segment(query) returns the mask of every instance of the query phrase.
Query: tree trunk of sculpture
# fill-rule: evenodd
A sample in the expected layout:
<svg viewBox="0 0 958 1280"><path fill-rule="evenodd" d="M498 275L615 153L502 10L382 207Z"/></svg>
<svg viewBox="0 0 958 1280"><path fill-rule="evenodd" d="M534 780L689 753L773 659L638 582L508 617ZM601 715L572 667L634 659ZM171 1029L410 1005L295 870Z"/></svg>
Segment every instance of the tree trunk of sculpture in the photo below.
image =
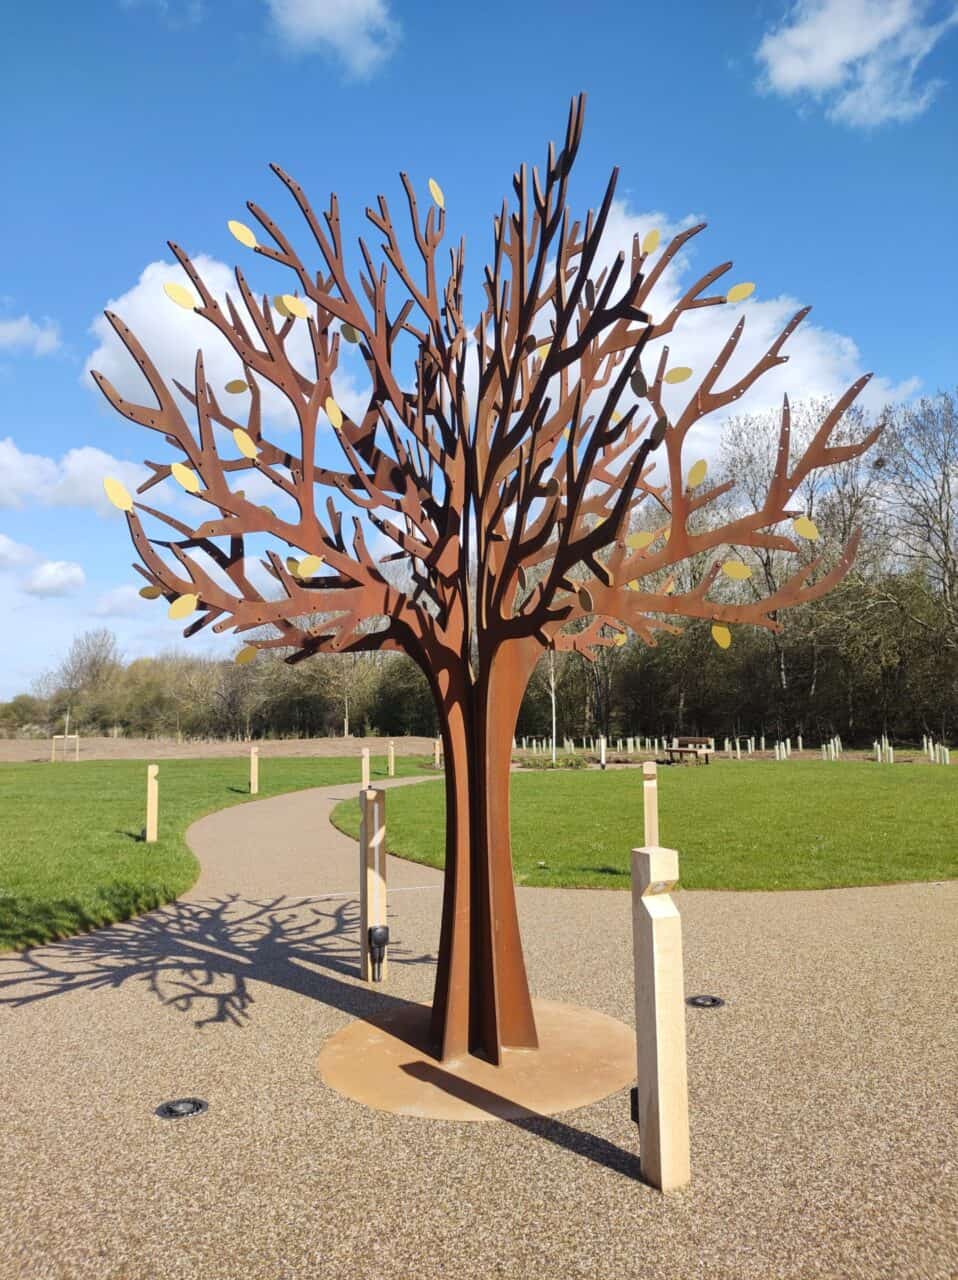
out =
<svg viewBox="0 0 958 1280"><path fill-rule="evenodd" d="M500 1065L504 1048L536 1048L538 1044L518 926L510 844L509 795L512 740L521 699L541 648L535 640L501 645L481 667L476 683L447 690L440 703L446 766L446 867L438 967L432 1021L433 1038L444 1061L472 1052Z"/></svg>

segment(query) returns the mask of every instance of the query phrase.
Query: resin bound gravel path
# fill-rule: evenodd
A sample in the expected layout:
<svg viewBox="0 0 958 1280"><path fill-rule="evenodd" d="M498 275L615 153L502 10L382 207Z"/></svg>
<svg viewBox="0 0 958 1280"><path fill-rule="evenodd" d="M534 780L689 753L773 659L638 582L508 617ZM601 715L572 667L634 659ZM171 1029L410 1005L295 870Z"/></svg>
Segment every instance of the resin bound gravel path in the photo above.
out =
<svg viewBox="0 0 958 1280"><path fill-rule="evenodd" d="M235 807L196 822L187 835L204 868L190 895L126 924L0 960L0 1154L5 1185L0 1218L0 1280L340 1280L508 1277L520 1280L728 1277L733 1280L887 1277L944 1280L958 1275L958 1081L954 1000L958 977L958 882L790 893L677 893L684 924L687 991L721 994L725 1008L687 1011L693 1183L665 1198L637 1181L637 1132L629 1120L628 1091L554 1119L479 1124L426 1121L373 1112L330 1091L317 1076L316 1058L327 1035L387 1002L430 999L440 900L438 872L391 858L391 972L385 990L357 983L356 847L326 821L332 805L358 789L339 785ZM580 1003L632 1023L630 896L622 892L525 889L518 897L532 985L538 997ZM176 1122L155 1117L158 1103L191 1094L209 1100L208 1113Z"/></svg>

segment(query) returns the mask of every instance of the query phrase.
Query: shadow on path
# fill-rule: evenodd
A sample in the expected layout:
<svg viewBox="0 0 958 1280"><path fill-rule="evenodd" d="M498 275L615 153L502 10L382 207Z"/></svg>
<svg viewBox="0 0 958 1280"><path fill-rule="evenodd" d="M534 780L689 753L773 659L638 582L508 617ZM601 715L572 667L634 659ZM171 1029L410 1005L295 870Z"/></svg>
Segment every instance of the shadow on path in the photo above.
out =
<svg viewBox="0 0 958 1280"><path fill-rule="evenodd" d="M356 1017L372 1019L414 1004L359 981L358 904L354 898L329 906L330 899L275 897L257 901L236 894L202 901L177 901L129 921L58 942L0 958L0 1004L16 1008L78 990L118 989L130 982L144 982L161 1003L196 1014L195 1026L226 1022L241 1027L251 1019L254 1001L250 980L268 983L318 1001ZM436 959L428 954L412 955L398 940L389 947L390 965L433 965Z"/></svg>

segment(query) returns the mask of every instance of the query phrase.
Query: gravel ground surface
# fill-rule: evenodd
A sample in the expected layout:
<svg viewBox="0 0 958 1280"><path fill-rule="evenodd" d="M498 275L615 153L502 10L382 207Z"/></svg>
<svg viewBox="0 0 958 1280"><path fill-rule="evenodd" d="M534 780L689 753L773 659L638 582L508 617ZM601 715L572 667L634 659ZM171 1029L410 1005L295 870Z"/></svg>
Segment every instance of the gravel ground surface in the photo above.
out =
<svg viewBox="0 0 958 1280"><path fill-rule="evenodd" d="M175 739L80 737L80 760L211 758L247 756L252 743L248 741L207 740L179 742ZM326 737L309 739L281 739L255 740L264 756L330 756L359 755L367 746L373 755L385 754L390 739L382 737ZM50 762L51 740L46 739L0 739L0 763L27 762ZM434 738L405 736L394 738L396 753L406 755L432 755ZM74 744L71 738L67 751L67 763L74 761ZM57 742L57 761L63 752L63 742Z"/></svg>
<svg viewBox="0 0 958 1280"><path fill-rule="evenodd" d="M388 988L365 989L356 981L356 846L327 824L329 809L357 788L338 786L270 799L205 817L188 832L204 871L189 896L154 913L89 935L0 960L0 1146L5 1183L0 1225L0 1280L374 1280L492 1277L790 1280L876 1278L952 1280L958 1273L958 1060L954 1000L958 970L958 882L792 893L681 892L675 896L683 916L687 991L721 994L725 1008L687 1011L693 1180L688 1189L664 1198L637 1180L637 1133L629 1120L628 1091L558 1118L476 1124L424 1121L367 1110L324 1087L315 1066L324 1039L351 1019L397 1002L431 998L441 876L428 868L390 859L392 945ZM633 1023L630 904L627 893L537 889L518 891L531 981L538 997L579 1003ZM209 1101L208 1113L167 1122L152 1113L163 1100L195 1094Z"/></svg>

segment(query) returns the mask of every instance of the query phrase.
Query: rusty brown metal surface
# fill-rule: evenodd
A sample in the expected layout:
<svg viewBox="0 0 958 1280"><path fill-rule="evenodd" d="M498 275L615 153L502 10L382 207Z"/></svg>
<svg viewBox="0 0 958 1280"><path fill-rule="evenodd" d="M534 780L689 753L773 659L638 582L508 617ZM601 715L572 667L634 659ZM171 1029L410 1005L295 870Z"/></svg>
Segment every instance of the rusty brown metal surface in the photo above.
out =
<svg viewBox="0 0 958 1280"><path fill-rule="evenodd" d="M790 459L788 401L783 406L778 462L763 504L727 523L703 518L731 485L687 484L682 449L691 428L707 415L732 406L763 374L785 361L781 348L808 311L799 310L753 367L723 389L717 387L742 337L744 318L672 420L661 402L670 348L642 368L647 344L670 335L684 314L728 300L712 290L731 262L705 273L665 315L652 318L645 307L657 280L704 224L683 230L654 257L638 239L607 268L596 268L617 181L613 172L599 208L577 222L567 204L568 179L583 133L584 97L573 99L562 149L550 145L544 172L522 166L494 225L493 253L484 271L485 307L474 329L464 318L465 245L452 247L443 277L439 253L447 223L441 193L423 215L411 179L402 174L414 254L407 258L384 196L365 215L381 239L381 261L362 239L358 286L347 271L337 197L319 217L294 179L273 165L304 219L321 267L307 266L279 225L255 203L248 205L265 238L241 228L253 253L289 270L293 292L280 299L257 298L238 268L236 297L217 301L184 250L170 243L194 290L195 312L230 344L250 397L240 416L209 382L199 352L192 387L174 384L196 416L189 425L172 390L120 316L106 315L150 385L156 405L130 403L99 373L93 375L107 399L129 420L157 432L175 459L152 463L142 494L173 474L200 505L194 524L140 501L128 505L127 520L147 588L192 618L186 636L206 627L245 635L253 649L279 649L291 663L320 652L404 651L424 670L439 708L447 767L447 866L433 1022L436 1050L447 1060L471 1051L500 1062L502 1048L537 1045L516 912L509 838L509 759L519 705L536 662L549 647L590 656L630 631L647 644L682 617L776 629L778 610L823 596L849 571L858 534L832 565L798 556L800 543L777 526L803 514L794 497L808 473L852 458L873 444L879 429L853 445L830 446L831 433L868 379L859 379L835 404L801 458ZM693 558L744 546L796 553L795 570L781 588L740 600L713 593L722 561L718 557L689 589L676 590L673 569ZM354 342L373 384L368 407L355 421L335 403L332 383L344 341ZM296 412L298 442L288 450L264 434L263 392L278 391ZM242 485L253 473L295 504L294 518L247 499ZM249 538L271 540L264 563L276 585L275 598L258 590L247 571ZM352 506L397 548L377 564L356 517L346 533L342 511ZM655 509L659 536L644 546L627 536L641 507ZM317 462L317 433L333 429L342 459L334 469ZM312 368L304 371L290 356L293 326L307 326ZM408 386L402 381L403 343L416 349ZM470 401L466 388L470 350L479 369ZM385 560L400 562L404 586L384 573ZM315 559L301 573L284 546ZM655 483L653 451L662 449L664 478ZM166 525L165 536L148 533L143 518ZM404 300L390 313L386 289Z"/></svg>

